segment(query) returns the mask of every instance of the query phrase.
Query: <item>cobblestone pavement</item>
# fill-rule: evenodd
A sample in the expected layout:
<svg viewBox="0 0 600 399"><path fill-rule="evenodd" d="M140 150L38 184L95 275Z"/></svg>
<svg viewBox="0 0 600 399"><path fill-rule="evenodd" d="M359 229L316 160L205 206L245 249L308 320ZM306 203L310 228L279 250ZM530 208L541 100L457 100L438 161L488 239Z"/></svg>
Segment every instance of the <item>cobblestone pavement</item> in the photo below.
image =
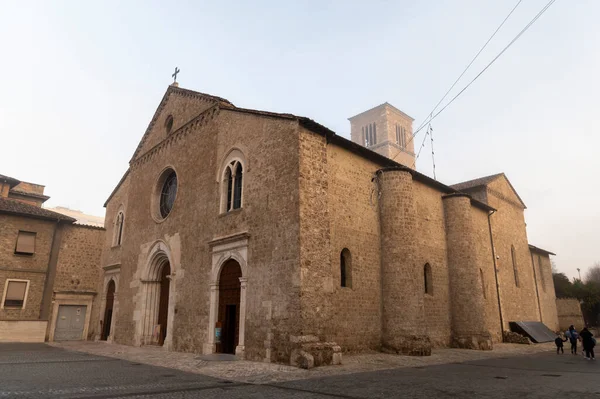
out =
<svg viewBox="0 0 600 399"><path fill-rule="evenodd" d="M202 356L190 353L170 352L158 347L135 347L102 342L73 341L60 343L50 343L49 345L74 351L84 352L90 354L117 358L145 364L159 366L241 382L257 384L263 384L318 377L408 367L419 367L527 354L537 353L552 350L554 343L532 345L496 344L494 351L480 351L456 349L436 349L430 357L412 357L387 354L377 352L348 355L344 355L342 365L320 367L309 370L305 370L285 365L240 360L236 361L210 361L202 360Z"/></svg>
<svg viewBox="0 0 600 399"><path fill-rule="evenodd" d="M409 364L419 358L407 358L378 354L368 354L346 357L347 362L344 366L318 368L310 371L293 369L287 367L240 361L210 362L204 367L214 373L218 370L233 375L244 370L244 376L238 380L215 378L196 371L192 373L144 364L135 361L101 356L90 351L118 351L119 346L96 343L60 344L60 347L83 347L88 352L79 352L41 344L0 344L0 398L93 398L97 399L138 398L218 398L317 399L336 398L355 399L378 398L542 398L557 397L563 399L599 396L600 361L587 361L580 356L558 355L541 347L502 347L495 352L479 352L450 350L438 351L431 358L420 358L421 365ZM169 353L156 348L126 348L119 355L131 357L136 354L140 358L159 361L162 353L165 365L176 365L175 357L186 355ZM285 375L290 381L250 383L241 380L264 375L266 370L272 376ZM381 368L375 371L353 372L349 368L364 369L366 364Z"/></svg>

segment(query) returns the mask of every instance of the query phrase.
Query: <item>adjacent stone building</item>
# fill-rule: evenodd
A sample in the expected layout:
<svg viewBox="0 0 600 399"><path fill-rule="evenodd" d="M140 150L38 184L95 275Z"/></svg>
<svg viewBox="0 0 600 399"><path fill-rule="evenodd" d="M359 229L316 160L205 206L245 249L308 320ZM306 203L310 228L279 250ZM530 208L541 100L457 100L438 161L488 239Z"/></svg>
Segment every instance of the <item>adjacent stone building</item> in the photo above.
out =
<svg viewBox="0 0 600 399"><path fill-rule="evenodd" d="M94 336L95 326L91 321L100 318L97 314L100 300L97 295L97 288L101 276L100 262L104 237L104 228L77 224L74 218L41 207L49 197L44 194L44 186L20 181L0 174L0 288L2 295L0 306L0 342L42 342L46 340L68 340L87 339Z"/></svg>
<svg viewBox="0 0 600 399"><path fill-rule="evenodd" d="M103 325L99 338L131 345L164 345L168 350L235 353L248 359L288 363L306 367L340 361L342 351L381 350L416 355L429 354L433 345L487 349L500 340L510 321L541 320L552 328L558 327L548 252L528 245L524 215L525 205L504 173L449 186L415 171L411 118L387 103L350 119L352 142L306 117L238 108L225 99L173 86L168 88L130 161L130 166L106 202L106 234L102 258L103 284L99 324Z"/></svg>

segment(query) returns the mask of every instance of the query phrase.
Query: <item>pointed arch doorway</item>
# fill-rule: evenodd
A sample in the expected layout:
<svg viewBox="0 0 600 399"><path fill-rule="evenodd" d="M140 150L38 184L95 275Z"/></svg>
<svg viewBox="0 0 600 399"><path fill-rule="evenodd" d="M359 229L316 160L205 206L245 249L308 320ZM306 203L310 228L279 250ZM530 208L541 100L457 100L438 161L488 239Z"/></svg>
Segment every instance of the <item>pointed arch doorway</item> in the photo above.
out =
<svg viewBox="0 0 600 399"><path fill-rule="evenodd" d="M240 265L236 260L230 258L223 266L219 278L219 294L218 317L217 322L221 327L221 340L217 344L217 353L235 354L239 343L240 329L241 282L242 272Z"/></svg>
<svg viewBox="0 0 600 399"><path fill-rule="evenodd" d="M107 288L106 299L105 311L104 315L103 332L102 330L101 340L107 340L110 335L111 331L111 327L113 315L114 300L116 287L114 280L111 279L109 283Z"/></svg>
<svg viewBox="0 0 600 399"><path fill-rule="evenodd" d="M159 298L157 320L157 324L159 327L159 335L157 338L157 343L159 346L163 346L167 335L168 313L170 286L170 275L171 271L169 262L165 262L162 266L160 276L160 285L159 289L160 293Z"/></svg>
<svg viewBox="0 0 600 399"><path fill-rule="evenodd" d="M143 284L143 318L142 322L143 336L142 344L147 345L157 345L161 346L170 341L169 336L170 315L169 309L170 305L171 285L172 273L169 258L162 253L155 257L151 264L148 272L147 279L142 280Z"/></svg>

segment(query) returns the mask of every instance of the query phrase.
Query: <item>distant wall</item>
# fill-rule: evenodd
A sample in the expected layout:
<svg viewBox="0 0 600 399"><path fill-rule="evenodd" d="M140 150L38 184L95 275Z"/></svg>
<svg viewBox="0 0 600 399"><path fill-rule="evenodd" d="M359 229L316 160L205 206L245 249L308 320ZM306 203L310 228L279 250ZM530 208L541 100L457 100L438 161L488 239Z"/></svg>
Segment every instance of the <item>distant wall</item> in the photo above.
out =
<svg viewBox="0 0 600 399"><path fill-rule="evenodd" d="M556 298L556 304L558 315L559 327L561 331L568 329L569 326L572 325L579 331L584 327L584 320L582 315L580 303L577 299L569 298Z"/></svg>
<svg viewBox="0 0 600 399"><path fill-rule="evenodd" d="M11 321L7 320L0 320L0 342L44 342L47 324L47 321L33 321L15 320Z"/></svg>

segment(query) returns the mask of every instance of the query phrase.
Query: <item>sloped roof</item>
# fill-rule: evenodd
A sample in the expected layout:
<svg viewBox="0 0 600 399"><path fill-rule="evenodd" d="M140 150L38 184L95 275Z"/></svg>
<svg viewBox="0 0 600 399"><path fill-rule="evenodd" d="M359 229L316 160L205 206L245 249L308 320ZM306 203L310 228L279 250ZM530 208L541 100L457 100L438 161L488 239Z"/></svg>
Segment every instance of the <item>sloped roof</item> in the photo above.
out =
<svg viewBox="0 0 600 399"><path fill-rule="evenodd" d="M130 161L131 163L136 158L139 153L158 118L159 113L165 105L169 97L173 93L182 93L202 98L221 105L232 106L234 105L226 99L208 94L186 89L184 89L174 85L170 85L167 89L152 118L133 155Z"/></svg>
<svg viewBox="0 0 600 399"><path fill-rule="evenodd" d="M368 113L378 108L385 107L385 106L389 107L395 111L408 118L412 121L414 121L414 118L413 118L401 110L386 101L386 102L383 103L365 111L361 112L360 113L348 118L348 120L351 120L357 117L366 113Z"/></svg>
<svg viewBox="0 0 600 399"><path fill-rule="evenodd" d="M481 186L486 186L494 180L499 177L503 175L503 173L499 173L493 175L482 177L467 181L456 184L449 186L459 191L461 191Z"/></svg>
<svg viewBox="0 0 600 399"><path fill-rule="evenodd" d="M116 193L121 185L125 180L129 173L130 169L128 168L122 177L109 196L105 202L103 206L104 207L106 208L108 203Z"/></svg>
<svg viewBox="0 0 600 399"><path fill-rule="evenodd" d="M545 255L553 255L555 256L556 254L533 245L529 244L529 247L532 252L536 252L541 253Z"/></svg>
<svg viewBox="0 0 600 399"><path fill-rule="evenodd" d="M499 173L492 175L483 177L459 183L449 186L454 189L460 191L467 191L474 188L487 186L489 184L493 181L500 177L504 177L508 183L511 189L523 206L525 208L527 208L524 202L517 192L512 184L509 180L504 173Z"/></svg>
<svg viewBox="0 0 600 399"><path fill-rule="evenodd" d="M4 175L0 174L0 181L6 182L9 183L9 184L11 188L21 183L21 181L17 179Z"/></svg>
<svg viewBox="0 0 600 399"><path fill-rule="evenodd" d="M33 205L28 204L20 201L8 198L0 198L0 213L11 214L35 218L68 222L73 223L76 219Z"/></svg>
<svg viewBox="0 0 600 399"><path fill-rule="evenodd" d="M46 195L29 192L15 189L12 189L10 192L14 194L31 197L41 199L45 201L49 199L50 197Z"/></svg>
<svg viewBox="0 0 600 399"><path fill-rule="evenodd" d="M328 143L333 143L347 150L372 161L384 167L399 167L406 168L411 171L414 179L422 183L439 190L445 194L455 193L459 190L451 186L446 185L398 162L394 160L379 154L363 146L336 134L335 132L328 128L307 117L299 116L288 113L278 113L237 107L232 103L225 99L207 94L181 88L171 85L167 90L132 158L130 162L134 160L139 152L157 117L169 96L173 92L181 92L196 95L214 101L220 109L225 110L242 113L248 113L266 117L287 119L288 120L296 120L300 125L309 130L325 137ZM476 207L488 211L496 209L470 196L471 204ZM119 182L104 204L105 208L129 173L129 168ZM396 108L387 103L381 105L386 105Z"/></svg>

